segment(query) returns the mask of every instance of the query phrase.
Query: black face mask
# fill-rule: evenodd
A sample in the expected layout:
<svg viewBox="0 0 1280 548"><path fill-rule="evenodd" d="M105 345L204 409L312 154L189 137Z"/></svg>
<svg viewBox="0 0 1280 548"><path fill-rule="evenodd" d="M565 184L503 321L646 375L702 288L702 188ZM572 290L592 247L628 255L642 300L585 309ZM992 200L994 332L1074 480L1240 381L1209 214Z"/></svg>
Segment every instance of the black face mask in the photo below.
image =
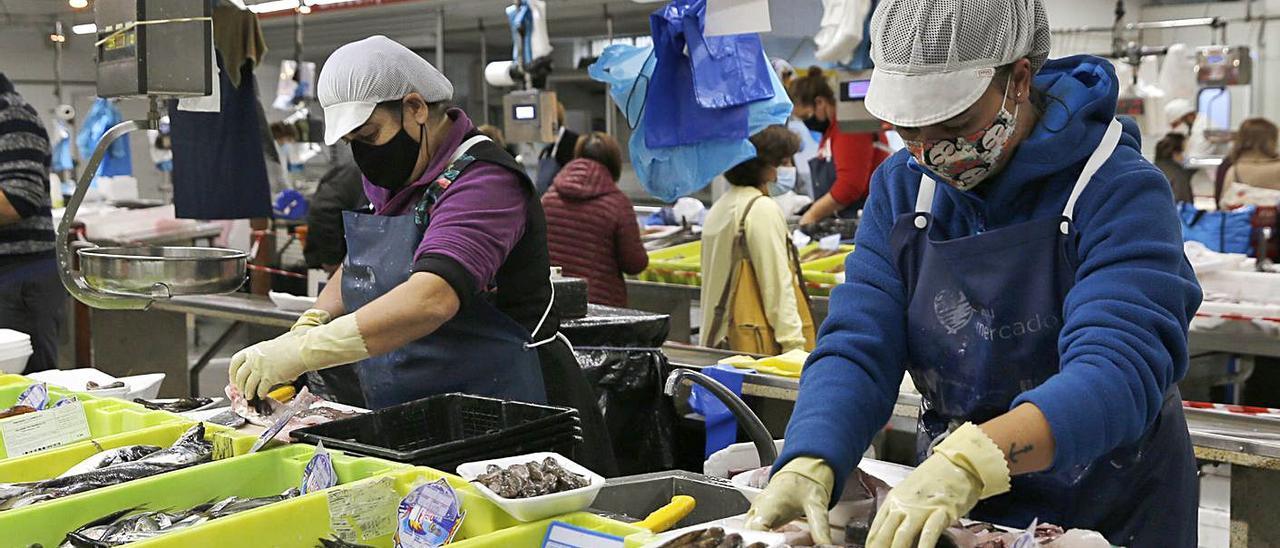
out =
<svg viewBox="0 0 1280 548"><path fill-rule="evenodd" d="M815 115L811 115L803 120L804 125L810 130L816 132L825 134L830 126L830 120L819 120Z"/></svg>
<svg viewBox="0 0 1280 548"><path fill-rule="evenodd" d="M381 145L370 145L354 140L350 143L354 160L363 175L374 185L393 191L399 190L407 183L417 162L421 147L420 142L413 139L401 126L400 130L391 140ZM425 140L425 125L423 125L423 138Z"/></svg>

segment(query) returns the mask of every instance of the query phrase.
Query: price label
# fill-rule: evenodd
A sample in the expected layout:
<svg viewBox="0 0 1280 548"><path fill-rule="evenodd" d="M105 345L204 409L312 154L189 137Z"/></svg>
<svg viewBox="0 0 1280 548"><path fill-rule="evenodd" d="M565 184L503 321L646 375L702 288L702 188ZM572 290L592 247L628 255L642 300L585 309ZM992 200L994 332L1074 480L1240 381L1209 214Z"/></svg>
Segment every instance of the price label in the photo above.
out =
<svg viewBox="0 0 1280 548"><path fill-rule="evenodd" d="M90 432L83 404L79 400L45 410L14 417L0 422L0 436L2 436L6 452L9 457L22 456L90 438Z"/></svg>
<svg viewBox="0 0 1280 548"><path fill-rule="evenodd" d="M394 489L393 479L386 477L371 481L363 481L336 487L326 490L331 528L337 537L348 542L359 542L392 534L396 528L396 515L400 498Z"/></svg>

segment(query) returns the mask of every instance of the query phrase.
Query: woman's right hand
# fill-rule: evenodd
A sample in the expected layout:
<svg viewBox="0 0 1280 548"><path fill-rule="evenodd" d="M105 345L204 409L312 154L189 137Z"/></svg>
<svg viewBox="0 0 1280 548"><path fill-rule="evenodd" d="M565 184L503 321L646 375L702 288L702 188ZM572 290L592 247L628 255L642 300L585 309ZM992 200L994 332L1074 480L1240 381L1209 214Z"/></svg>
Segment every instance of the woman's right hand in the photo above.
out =
<svg viewBox="0 0 1280 548"><path fill-rule="evenodd" d="M773 476L766 488L755 500L747 514L746 528L756 530L767 531L784 525L802 516L807 516L811 535L814 544L832 544L828 515L828 508L834 483L834 474L830 467L821 459L810 457L797 457L789 462Z"/></svg>

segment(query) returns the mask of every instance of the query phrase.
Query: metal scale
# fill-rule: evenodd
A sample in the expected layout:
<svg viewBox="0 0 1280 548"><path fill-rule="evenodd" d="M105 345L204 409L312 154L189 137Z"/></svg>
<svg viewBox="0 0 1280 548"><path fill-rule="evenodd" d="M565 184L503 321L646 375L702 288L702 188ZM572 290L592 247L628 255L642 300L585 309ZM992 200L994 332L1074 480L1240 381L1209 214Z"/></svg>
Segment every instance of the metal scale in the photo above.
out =
<svg viewBox="0 0 1280 548"><path fill-rule="evenodd" d="M158 105L160 98L210 96L213 87L211 11L208 0L98 0L95 4L98 94L103 97L148 97L150 104L146 119L126 121L111 128L103 136L80 175L57 230L57 252L61 281L73 297L89 306L102 309L146 309L154 300L186 295L227 293L237 290L244 282L248 255L238 250L198 247L99 247L83 242L75 242L80 271L74 271L69 233L77 212L111 143L132 131L159 128L160 115Z"/></svg>

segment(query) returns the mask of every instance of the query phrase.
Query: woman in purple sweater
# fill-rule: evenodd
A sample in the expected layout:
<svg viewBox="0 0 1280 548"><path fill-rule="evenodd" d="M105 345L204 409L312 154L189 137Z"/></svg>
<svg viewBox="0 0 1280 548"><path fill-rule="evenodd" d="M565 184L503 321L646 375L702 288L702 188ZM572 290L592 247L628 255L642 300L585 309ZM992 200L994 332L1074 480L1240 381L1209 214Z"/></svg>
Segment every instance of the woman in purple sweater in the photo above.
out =
<svg viewBox="0 0 1280 548"><path fill-rule="evenodd" d="M333 400L376 409L448 392L577 407L586 424L591 464L612 470L612 459L593 396L560 329L552 303L545 219L531 180L509 154L477 131L464 111L447 106L453 95L453 84L423 58L384 36L375 36L342 46L326 60L316 88L324 110L327 144L349 141L375 214L344 213L348 255L315 303L286 335L243 349L231 358L230 380L247 397L262 397L274 387L307 375L312 390Z"/></svg>

